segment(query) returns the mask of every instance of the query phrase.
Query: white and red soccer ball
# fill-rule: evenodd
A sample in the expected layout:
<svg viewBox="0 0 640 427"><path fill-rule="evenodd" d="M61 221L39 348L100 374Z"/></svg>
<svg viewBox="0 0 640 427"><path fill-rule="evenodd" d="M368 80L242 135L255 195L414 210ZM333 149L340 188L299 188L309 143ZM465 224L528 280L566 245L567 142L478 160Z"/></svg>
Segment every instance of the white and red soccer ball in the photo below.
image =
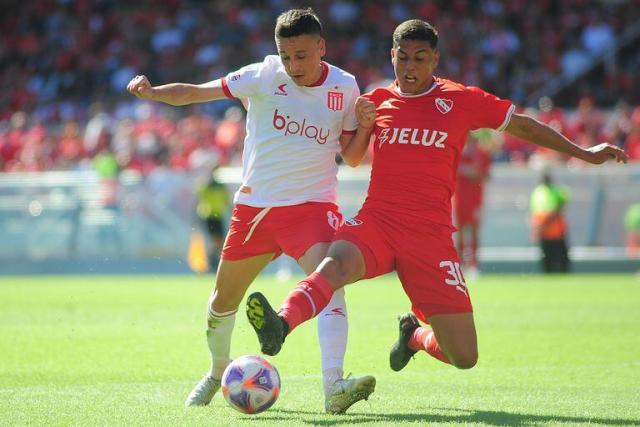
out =
<svg viewBox="0 0 640 427"><path fill-rule="evenodd" d="M233 408L243 413L252 414L263 412L274 404L279 394L280 388L280 379L278 371L272 364L262 357L250 355L237 358L230 363L225 370L222 377L222 390L224 398Z"/></svg>

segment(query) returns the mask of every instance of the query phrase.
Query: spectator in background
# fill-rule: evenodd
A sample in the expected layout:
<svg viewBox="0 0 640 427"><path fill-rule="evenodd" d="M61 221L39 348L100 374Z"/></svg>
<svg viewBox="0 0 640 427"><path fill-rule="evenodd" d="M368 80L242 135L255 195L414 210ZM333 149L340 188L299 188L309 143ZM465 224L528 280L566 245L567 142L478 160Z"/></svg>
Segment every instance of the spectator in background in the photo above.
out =
<svg viewBox="0 0 640 427"><path fill-rule="evenodd" d="M273 52L269 22L282 10L283 1L247 2L201 2L152 0L139 5L121 0L45 1L27 0L12 3L0 20L0 171L75 169L96 153L99 139L113 136L121 119L134 120L137 129L133 148L126 153L114 147L123 169L133 169L147 175L156 165L150 159L169 144L169 166L175 170L183 170L191 150L174 143L180 136L155 126L143 134L136 122L137 102L122 98L118 91L140 68L150 73L152 80L177 81L193 80L206 81ZM640 86L637 48L626 49L622 54L615 51L619 38L640 20L640 9L634 1L592 2L584 8L584 0L530 2L499 0L436 2L395 1L390 7L383 2L362 2L342 0L308 0L331 16L325 27L332 36L332 49L327 59L353 72L367 92L394 75L389 64L374 58L386 56L388 42L383 35L409 15L432 17L444 31L456 31L458 37L443 42L443 51L449 53L440 64L442 75L469 85L480 86L523 105L564 72L572 76L606 53L605 66L592 68L585 76L557 94L556 103L564 107L573 106L580 95L591 93L597 106L610 107L620 98L635 106L640 103ZM20 110L28 114L30 125L37 123L46 128L44 143L5 143L11 116ZM71 162L48 145L56 146L61 122L76 121L83 140L83 156ZM496 154L495 159L526 163L534 150L506 134L504 152ZM220 120L233 101L223 101L206 106L206 113ZM239 165L241 146L228 150L223 146L223 164ZM158 120L168 116L174 122L193 112L160 109ZM593 134L573 135L568 127L565 135L574 140L593 138ZM99 99L103 113L97 116L93 99ZM209 22L221 22L212 27Z"/></svg>
<svg viewBox="0 0 640 427"><path fill-rule="evenodd" d="M223 222L229 210L231 203L225 185L221 183L217 180L215 175L216 165L211 170L205 183L198 188L196 192L198 198L197 209L197 215L205 228L209 240L208 245L208 263L211 269L215 269L218 264L220 254L224 240L225 232Z"/></svg>
<svg viewBox="0 0 640 427"><path fill-rule="evenodd" d="M217 146L220 148L225 163L237 164L241 164L241 159L243 147L243 141L245 136L244 115L240 107L234 106L227 109L225 113L224 118L219 124L215 134Z"/></svg>
<svg viewBox="0 0 640 427"><path fill-rule="evenodd" d="M479 232L483 197L484 185L489 177L491 161L491 155L478 141L479 135L469 135L458 168L458 178L454 195L454 208L457 230L457 250L464 267L465 277L472 280L477 277L479 264L477 254L479 243Z"/></svg>
<svg viewBox="0 0 640 427"><path fill-rule="evenodd" d="M640 161L640 107L636 107L631 116L631 120L630 131L626 139L624 146L625 151L627 152L631 161Z"/></svg>
<svg viewBox="0 0 640 427"><path fill-rule="evenodd" d="M568 231L564 210L569 198L569 194L567 189L554 184L550 174L545 173L540 184L533 190L530 199L531 221L531 232L532 240L539 243L542 254L542 268L545 273L569 272L570 267L567 242Z"/></svg>
<svg viewBox="0 0 640 427"><path fill-rule="evenodd" d="M546 124L561 134L566 135L567 129L567 121L564 112L555 106L553 100L547 96L542 96L538 102L538 110L537 119ZM531 165L539 165L546 166L551 163L563 163L566 158L563 154L545 147L537 146L529 161Z"/></svg>
<svg viewBox="0 0 640 427"><path fill-rule="evenodd" d="M640 258L640 202L630 206L625 215L624 219L624 223L626 234L626 248L628 256L634 258Z"/></svg>

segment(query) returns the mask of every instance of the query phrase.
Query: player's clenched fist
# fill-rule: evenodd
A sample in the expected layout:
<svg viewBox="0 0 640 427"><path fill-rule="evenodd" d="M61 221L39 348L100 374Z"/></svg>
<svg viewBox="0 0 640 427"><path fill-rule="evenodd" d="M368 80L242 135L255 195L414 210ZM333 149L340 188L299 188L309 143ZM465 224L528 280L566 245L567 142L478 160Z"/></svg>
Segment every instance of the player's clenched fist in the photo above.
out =
<svg viewBox="0 0 640 427"><path fill-rule="evenodd" d="M147 99L153 99L153 90L151 85L147 77L143 75L137 75L129 82L127 86L127 90L131 93L140 98Z"/></svg>
<svg viewBox="0 0 640 427"><path fill-rule="evenodd" d="M373 128L375 122L375 118L376 110L374 102L364 97L358 97L356 101L356 116L359 123L361 127L368 129Z"/></svg>

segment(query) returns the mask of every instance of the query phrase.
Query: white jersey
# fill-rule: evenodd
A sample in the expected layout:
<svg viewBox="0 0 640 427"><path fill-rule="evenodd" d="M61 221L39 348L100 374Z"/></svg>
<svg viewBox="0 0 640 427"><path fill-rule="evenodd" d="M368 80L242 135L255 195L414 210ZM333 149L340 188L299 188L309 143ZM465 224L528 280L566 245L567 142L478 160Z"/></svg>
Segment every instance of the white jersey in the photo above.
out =
<svg viewBox="0 0 640 427"><path fill-rule="evenodd" d="M279 56L269 55L263 62L249 65L227 75L221 80L226 96L243 99L247 108L246 137L244 143L242 185L234 197L234 202L256 207L288 206L312 201L336 203L337 171L335 156L340 150L339 138L343 132L351 133L356 131L355 102L360 93L354 76L334 66L324 63L322 76L315 86L297 86L286 73Z"/></svg>

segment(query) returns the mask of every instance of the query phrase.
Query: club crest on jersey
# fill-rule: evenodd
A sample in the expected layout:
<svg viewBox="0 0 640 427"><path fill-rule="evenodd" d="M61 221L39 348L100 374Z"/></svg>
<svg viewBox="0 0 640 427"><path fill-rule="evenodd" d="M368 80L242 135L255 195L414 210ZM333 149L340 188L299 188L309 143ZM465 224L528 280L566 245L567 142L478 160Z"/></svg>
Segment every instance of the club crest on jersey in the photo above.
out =
<svg viewBox="0 0 640 427"><path fill-rule="evenodd" d="M453 101L449 99L441 98L436 98L435 101L435 105L439 112L443 114L445 114L452 110L453 105Z"/></svg>
<svg viewBox="0 0 640 427"><path fill-rule="evenodd" d="M335 111L341 111L343 108L343 97L344 99L343 93L330 91L327 94L327 105L330 110Z"/></svg>

